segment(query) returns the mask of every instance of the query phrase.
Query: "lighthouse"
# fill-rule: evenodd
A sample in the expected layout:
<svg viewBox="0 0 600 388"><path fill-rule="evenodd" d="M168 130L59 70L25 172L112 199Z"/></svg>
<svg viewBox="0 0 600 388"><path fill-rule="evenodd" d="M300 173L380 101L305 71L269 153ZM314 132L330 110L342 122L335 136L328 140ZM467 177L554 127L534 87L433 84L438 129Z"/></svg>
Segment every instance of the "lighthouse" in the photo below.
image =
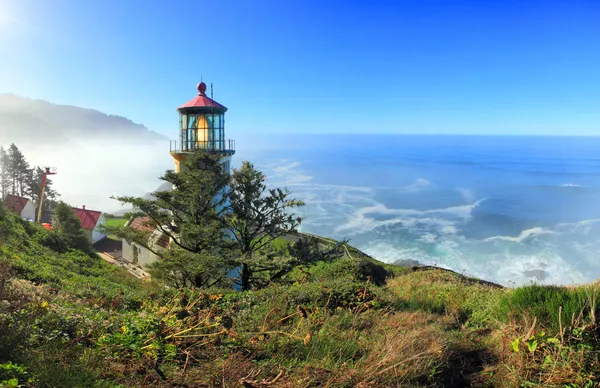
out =
<svg viewBox="0 0 600 388"><path fill-rule="evenodd" d="M170 152L175 162L175 171L179 172L182 163L187 156L199 150L219 155L219 161L223 166L224 171L229 172L231 165L231 157L235 152L235 140L225 139L224 120L227 108L206 95L207 86L203 81L197 85L198 95L191 100L177 108L179 115L179 140L171 141Z"/></svg>

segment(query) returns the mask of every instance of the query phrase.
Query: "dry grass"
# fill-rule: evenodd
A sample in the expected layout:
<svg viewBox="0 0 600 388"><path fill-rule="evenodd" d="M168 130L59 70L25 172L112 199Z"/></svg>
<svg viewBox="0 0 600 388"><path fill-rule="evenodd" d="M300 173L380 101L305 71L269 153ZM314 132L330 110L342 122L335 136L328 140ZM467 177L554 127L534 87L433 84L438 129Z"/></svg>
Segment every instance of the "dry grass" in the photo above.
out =
<svg viewBox="0 0 600 388"><path fill-rule="evenodd" d="M492 333L491 337L496 345L495 351L499 358L499 364L493 369L495 386L504 387L527 386L552 387L592 387L589 381L595 377L584 372L586 370L600 370L600 364L596 352L590 352L591 349L571 343L569 338L561 339L559 335L555 337L547 336L537 325L535 317L523 317L524 324L510 323ZM537 336L549 337L550 341L541 338L537 340L537 347L532 351L522 340ZM514 342L517 338L521 339L517 352L514 347Z"/></svg>
<svg viewBox="0 0 600 388"><path fill-rule="evenodd" d="M447 345L444 338L443 328L440 324L439 318L425 312L402 312L381 320L374 329L382 334L382 338L374 344L370 353L359 366L361 378L357 387L364 387L381 386L392 382L399 385L426 379L434 366L442 364L446 356Z"/></svg>

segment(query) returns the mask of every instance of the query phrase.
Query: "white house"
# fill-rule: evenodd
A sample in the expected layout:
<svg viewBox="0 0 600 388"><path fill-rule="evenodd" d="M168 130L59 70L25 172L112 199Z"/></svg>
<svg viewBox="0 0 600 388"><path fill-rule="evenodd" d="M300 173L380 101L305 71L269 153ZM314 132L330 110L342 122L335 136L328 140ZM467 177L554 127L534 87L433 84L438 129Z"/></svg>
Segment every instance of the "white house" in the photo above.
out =
<svg viewBox="0 0 600 388"><path fill-rule="evenodd" d="M30 199L10 194L5 196L4 204L5 208L19 215L24 219L32 221L35 221L35 215L36 211L35 207L33 203Z"/></svg>
<svg viewBox="0 0 600 388"><path fill-rule="evenodd" d="M100 229L106 223L106 219L102 212L86 209L84 205L82 208L73 208L74 212L80 220L82 228L86 237L91 244L94 244L99 241L106 237Z"/></svg>
<svg viewBox="0 0 600 388"><path fill-rule="evenodd" d="M128 221L124 227L130 227L135 230L140 231L151 232L149 237L148 246L152 248L152 251L146 247L132 241L125 239L122 240L122 257L128 261L146 269L148 265L156 261L160 258L155 252L159 253L167 249L170 243L170 237L152 225L151 221L149 217L137 217Z"/></svg>

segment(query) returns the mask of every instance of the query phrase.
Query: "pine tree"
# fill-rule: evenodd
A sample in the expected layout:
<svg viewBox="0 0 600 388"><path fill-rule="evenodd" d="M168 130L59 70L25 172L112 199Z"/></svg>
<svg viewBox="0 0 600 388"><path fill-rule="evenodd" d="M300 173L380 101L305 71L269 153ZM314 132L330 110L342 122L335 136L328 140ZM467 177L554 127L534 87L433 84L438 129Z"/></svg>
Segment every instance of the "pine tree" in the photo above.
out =
<svg viewBox="0 0 600 388"><path fill-rule="evenodd" d="M91 251L91 246L85 236L79 219L73 210L73 208L64 202L59 202L55 209L53 224L56 230L67 242L71 247L85 251Z"/></svg>
<svg viewBox="0 0 600 388"><path fill-rule="evenodd" d="M8 150L9 166L8 171L11 181L11 193L15 195L24 196L27 190L27 179L30 170L29 165L23 154L14 143L10 145Z"/></svg>
<svg viewBox="0 0 600 388"><path fill-rule="evenodd" d="M44 170L38 166L30 169L30 171L26 178L26 190L25 195L31 198L37 210L39 204L39 196L40 196ZM47 211L52 209L56 206L59 195L52 187L52 180L47 176L46 183L46 187L44 192L43 205L42 210Z"/></svg>
<svg viewBox="0 0 600 388"><path fill-rule="evenodd" d="M288 234L299 226L302 221L301 217L288 213L288 209L299 207L305 204L301 201L289 198L291 192L284 188L267 189L265 175L254 167L252 163L244 161L240 170L234 169L231 182L230 203L231 211L227 217L229 229L235 237L234 240L241 253L239 262L242 267L241 278L241 286L243 290L248 290L254 273L264 273L279 274L283 268L283 262L278 263L277 255L270 254L266 257L257 253L265 248L269 247L274 240Z"/></svg>
<svg viewBox="0 0 600 388"><path fill-rule="evenodd" d="M173 248L167 251L159 252L149 242L150 233L133 230L127 227L114 228L106 227L104 232L127 239L145 247L162 257L153 267L155 276L168 280L172 285L180 286L207 287L224 281L234 264L230 258L231 241L226 239L226 233L224 216L227 209L226 203L228 195L227 190L230 175L224 172L217 156L198 151L185 160L179 173L169 170L160 179L173 184L173 191L161 191L153 193L156 199L149 200L135 197L112 197L124 204L131 204L136 211L126 216L130 217L147 216L150 220L149 225L170 237Z"/></svg>
<svg viewBox="0 0 600 388"><path fill-rule="evenodd" d="M4 147L0 146L0 195L2 200L9 193L11 184L9 169L10 162L8 154Z"/></svg>

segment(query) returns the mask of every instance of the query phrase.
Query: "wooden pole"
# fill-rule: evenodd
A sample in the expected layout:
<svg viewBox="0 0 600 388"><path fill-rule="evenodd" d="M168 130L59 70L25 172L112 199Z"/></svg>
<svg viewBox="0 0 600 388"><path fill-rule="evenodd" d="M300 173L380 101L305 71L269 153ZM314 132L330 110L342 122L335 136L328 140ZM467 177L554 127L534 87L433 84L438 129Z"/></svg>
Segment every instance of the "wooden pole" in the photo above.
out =
<svg viewBox="0 0 600 388"><path fill-rule="evenodd" d="M38 201L38 207L37 222L41 224L41 216L42 210L43 200L45 189L47 176L45 172L43 175L42 184L40 195Z"/></svg>

